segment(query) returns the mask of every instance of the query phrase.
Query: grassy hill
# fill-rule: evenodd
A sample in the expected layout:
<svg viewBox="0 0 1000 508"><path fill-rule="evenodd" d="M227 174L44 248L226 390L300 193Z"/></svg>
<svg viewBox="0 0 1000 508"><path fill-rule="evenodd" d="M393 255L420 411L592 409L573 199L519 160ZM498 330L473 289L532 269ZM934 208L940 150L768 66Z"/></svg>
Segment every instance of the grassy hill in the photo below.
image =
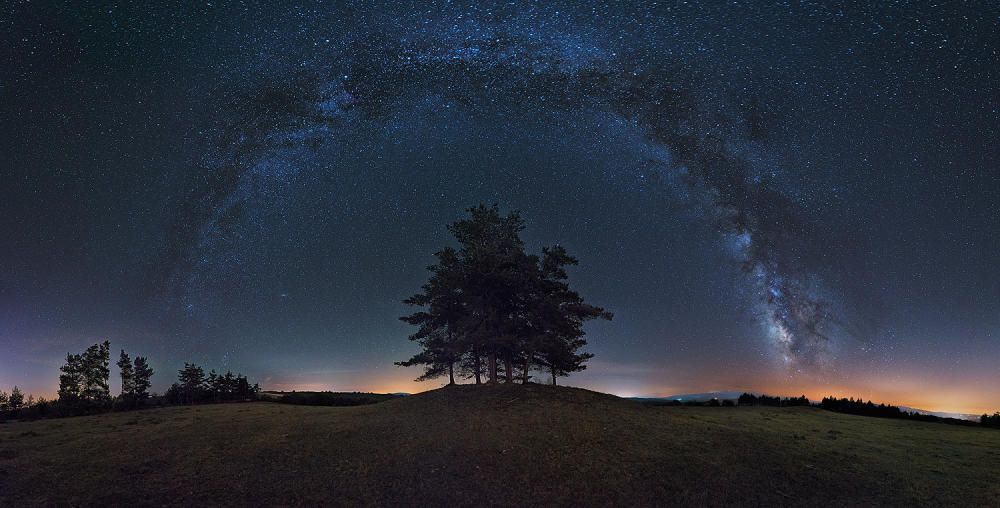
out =
<svg viewBox="0 0 1000 508"><path fill-rule="evenodd" d="M458 386L358 407L299 406L261 402L169 408L77 418L0 425L0 507L33 504L151 504L164 505L415 504L482 505L497 504L734 505L995 505L1000 497L1000 431L842 415L809 408L708 408L652 407L586 390L540 386Z"/></svg>

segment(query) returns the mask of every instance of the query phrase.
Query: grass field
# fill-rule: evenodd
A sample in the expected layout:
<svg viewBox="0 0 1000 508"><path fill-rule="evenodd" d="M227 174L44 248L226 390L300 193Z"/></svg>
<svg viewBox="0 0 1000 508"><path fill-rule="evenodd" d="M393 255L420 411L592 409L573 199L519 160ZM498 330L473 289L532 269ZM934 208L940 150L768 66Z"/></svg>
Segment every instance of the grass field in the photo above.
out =
<svg viewBox="0 0 1000 508"><path fill-rule="evenodd" d="M996 506L1000 501L1000 431L938 424L859 417L806 408L712 408L652 407L584 390L538 386L457 386L371 405L352 407L298 406L265 402L179 407L86 417L0 425L0 506L52 504L261 505L321 504L350 505L394 504L399 505L666 505L941 505Z"/></svg>

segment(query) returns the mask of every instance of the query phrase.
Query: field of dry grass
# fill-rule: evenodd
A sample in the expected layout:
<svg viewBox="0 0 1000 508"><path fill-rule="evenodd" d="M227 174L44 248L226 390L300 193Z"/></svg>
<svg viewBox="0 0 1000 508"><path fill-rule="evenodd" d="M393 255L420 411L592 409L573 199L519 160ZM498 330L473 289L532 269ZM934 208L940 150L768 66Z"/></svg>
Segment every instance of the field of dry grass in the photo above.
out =
<svg viewBox="0 0 1000 508"><path fill-rule="evenodd" d="M927 423L859 417L805 408L715 408L649 407L615 397L577 389L519 385L486 387L458 386L357 408L298 406L265 402L179 407L56 420L0 424L0 506L55 504L256 505L400 505L665 505L673 504L718 505L996 505L1000 499L1000 431Z"/></svg>

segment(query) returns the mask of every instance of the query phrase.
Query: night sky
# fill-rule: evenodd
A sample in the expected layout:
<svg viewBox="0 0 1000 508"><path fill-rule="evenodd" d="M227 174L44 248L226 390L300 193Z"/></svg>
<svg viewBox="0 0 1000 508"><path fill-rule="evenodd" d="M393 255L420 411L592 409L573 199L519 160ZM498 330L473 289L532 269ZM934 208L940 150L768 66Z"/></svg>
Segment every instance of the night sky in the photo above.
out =
<svg viewBox="0 0 1000 508"><path fill-rule="evenodd" d="M400 300L418 291L435 251L451 242L444 226L480 202L523 211L530 250L559 242L581 260L570 280L588 300L615 312L615 320L587 325L591 366L567 382L622 395L655 395L714 390L753 390L784 394L857 396L929 409L975 412L1000 409L1000 9L992 2L858 6L803 2L519 3L163 2L82 7L70 2L12 2L0 14L0 388L54 396L61 359L99 340L151 358L155 390L163 391L184 361L243 372L267 389L416 391L438 387L440 382L412 383L420 371L392 365L414 353Z"/></svg>

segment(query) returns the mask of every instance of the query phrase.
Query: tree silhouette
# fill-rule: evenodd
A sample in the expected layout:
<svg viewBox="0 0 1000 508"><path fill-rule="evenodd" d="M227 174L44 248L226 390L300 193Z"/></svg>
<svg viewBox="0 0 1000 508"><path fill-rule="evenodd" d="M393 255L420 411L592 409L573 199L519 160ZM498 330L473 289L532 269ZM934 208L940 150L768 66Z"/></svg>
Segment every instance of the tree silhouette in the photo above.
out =
<svg viewBox="0 0 1000 508"><path fill-rule="evenodd" d="M179 385L184 402L190 404L199 400L201 395L205 388L205 375L202 368L192 363L185 362L184 368L178 372L178 377Z"/></svg>
<svg viewBox="0 0 1000 508"><path fill-rule="evenodd" d="M120 352L120 358L116 364L119 368L121 381L121 398L127 400L134 398L135 384L134 368L131 360L128 354L122 349Z"/></svg>
<svg viewBox="0 0 1000 508"><path fill-rule="evenodd" d="M459 243L459 249L446 248L436 253L437 263L427 268L432 273L420 292L403 302L423 309L400 319L419 328L409 338L422 346L422 350L408 360L396 363L402 366L423 365L425 369L418 381L449 375L449 384L455 384L456 367L461 374L475 377L477 385L481 381L482 363L485 358L489 382L496 383L501 372L507 383L513 382L516 373L523 384L529 381L531 369L538 367L547 367L553 379L584 369L592 355L579 351L585 345L583 323L594 318L611 319L612 315L603 309L585 303L580 295L569 288L565 267L578 262L560 246L543 249L542 257L526 254L520 236L525 224L517 212L501 215L497 206L480 205L467 210L470 216L447 226Z"/></svg>
<svg viewBox="0 0 1000 508"><path fill-rule="evenodd" d="M24 402L24 396L19 387L15 385L12 390L9 396L7 404L11 410L18 410L23 406Z"/></svg>
<svg viewBox="0 0 1000 508"><path fill-rule="evenodd" d="M149 395L148 391L151 386L151 377L154 372L149 366L146 358L138 356L134 358L133 387L134 395L138 401L145 400Z"/></svg>
<svg viewBox="0 0 1000 508"><path fill-rule="evenodd" d="M84 369L82 356L78 354L73 354L67 353L66 362L60 369L62 373L59 377L60 384L58 393L60 403L69 406L75 406L83 399L82 388L84 376Z"/></svg>
<svg viewBox="0 0 1000 508"><path fill-rule="evenodd" d="M82 354L82 397L89 402L100 404L110 400L110 392L108 382L110 375L110 344L107 340L102 343L93 345Z"/></svg>
<svg viewBox="0 0 1000 508"><path fill-rule="evenodd" d="M408 361L396 362L402 366L425 365L425 372L417 379L421 381L438 377L446 373L449 377L449 384L455 384L455 364L461 360L466 348L467 342L460 325L468 317L462 298L463 268L455 250L450 247L436 253L438 263L427 268L433 273L429 280L423 287L423 292L406 299L404 303L414 306L427 307L428 311L421 311L399 318L408 323L419 327L418 331L410 336L410 340L419 342L424 349Z"/></svg>

